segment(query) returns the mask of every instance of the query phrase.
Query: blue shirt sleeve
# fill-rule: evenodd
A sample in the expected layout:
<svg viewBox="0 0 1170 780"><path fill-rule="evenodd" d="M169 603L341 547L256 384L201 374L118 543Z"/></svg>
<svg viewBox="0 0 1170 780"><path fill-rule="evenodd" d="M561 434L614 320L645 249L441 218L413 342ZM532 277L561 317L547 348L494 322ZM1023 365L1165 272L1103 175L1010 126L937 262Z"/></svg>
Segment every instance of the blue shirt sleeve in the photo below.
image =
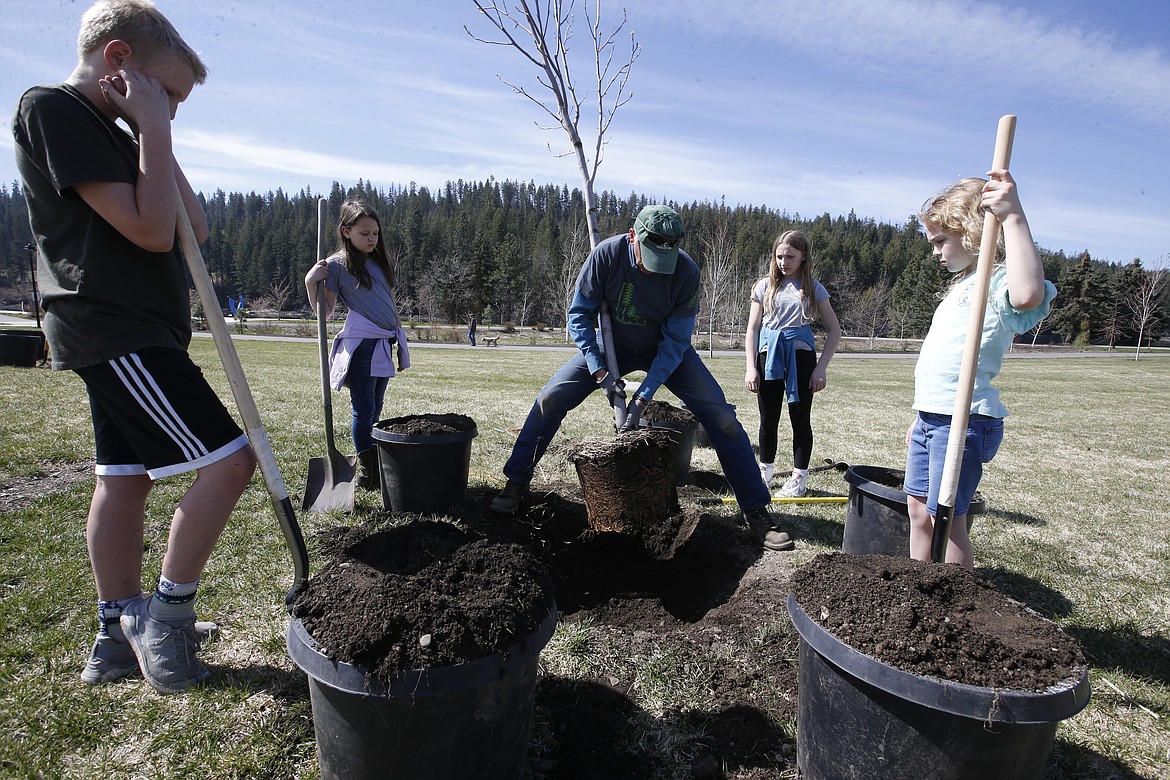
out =
<svg viewBox="0 0 1170 780"><path fill-rule="evenodd" d="M681 362L683 354L690 345L697 315L670 317L661 324L662 341L644 380L640 384L637 395L646 401L650 401L656 391L671 375Z"/></svg>
<svg viewBox="0 0 1170 780"><path fill-rule="evenodd" d="M568 312L568 330L573 341L585 357L589 370L594 373L606 368L598 342L596 325L601 304L601 300L594 300L583 295L579 286Z"/></svg>

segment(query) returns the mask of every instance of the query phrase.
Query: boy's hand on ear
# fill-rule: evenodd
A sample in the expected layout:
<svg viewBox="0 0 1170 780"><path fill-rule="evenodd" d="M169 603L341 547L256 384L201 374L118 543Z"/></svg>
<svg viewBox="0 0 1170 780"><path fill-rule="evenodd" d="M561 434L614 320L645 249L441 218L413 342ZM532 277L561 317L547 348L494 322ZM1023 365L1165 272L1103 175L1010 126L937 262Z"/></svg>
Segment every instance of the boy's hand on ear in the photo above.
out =
<svg viewBox="0 0 1170 780"><path fill-rule="evenodd" d="M114 108L115 112L127 122L136 135L143 127L154 127L169 126L171 116L169 96L158 81L137 71L123 70L99 80L99 85L107 102Z"/></svg>

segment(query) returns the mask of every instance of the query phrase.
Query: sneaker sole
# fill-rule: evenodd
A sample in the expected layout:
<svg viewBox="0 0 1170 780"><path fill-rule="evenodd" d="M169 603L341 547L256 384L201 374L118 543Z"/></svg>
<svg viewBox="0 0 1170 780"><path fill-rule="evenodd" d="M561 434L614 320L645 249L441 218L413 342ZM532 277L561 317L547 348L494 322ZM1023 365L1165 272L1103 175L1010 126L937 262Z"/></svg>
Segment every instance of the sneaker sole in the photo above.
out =
<svg viewBox="0 0 1170 780"><path fill-rule="evenodd" d="M135 657L134 665L130 666L112 668L99 674L95 673L91 675L88 667L80 674L80 678L83 683L87 685L97 685L103 683L112 682L129 676L139 671L137 659Z"/></svg>

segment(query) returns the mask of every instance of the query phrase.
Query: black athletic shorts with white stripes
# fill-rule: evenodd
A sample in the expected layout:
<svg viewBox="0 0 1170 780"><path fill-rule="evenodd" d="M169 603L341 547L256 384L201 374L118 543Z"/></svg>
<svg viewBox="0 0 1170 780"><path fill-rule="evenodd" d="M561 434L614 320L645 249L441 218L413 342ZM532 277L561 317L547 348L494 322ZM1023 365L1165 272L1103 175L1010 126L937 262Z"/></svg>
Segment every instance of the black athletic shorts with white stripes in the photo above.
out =
<svg viewBox="0 0 1170 780"><path fill-rule="evenodd" d="M247 445L248 440L188 354L182 349L153 347L142 349L107 362L75 370L86 384L90 402L96 445L96 474L105 476L146 475L156 479L195 470L216 462Z"/></svg>

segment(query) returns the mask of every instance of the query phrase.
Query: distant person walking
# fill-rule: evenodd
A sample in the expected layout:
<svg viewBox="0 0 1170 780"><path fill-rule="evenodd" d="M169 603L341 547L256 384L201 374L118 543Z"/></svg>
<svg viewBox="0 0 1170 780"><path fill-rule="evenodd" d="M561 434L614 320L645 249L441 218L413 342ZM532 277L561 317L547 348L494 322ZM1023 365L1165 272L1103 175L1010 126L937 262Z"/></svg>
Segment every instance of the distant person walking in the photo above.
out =
<svg viewBox="0 0 1170 780"><path fill-rule="evenodd" d="M813 277L811 251L808 239L802 231L790 230L777 237L772 246L768 275L758 281L753 288L745 344L746 360L745 387L756 395L760 414L759 440L760 470L765 484L771 485L778 446L778 426L785 402L792 430L793 471L780 490L781 497L800 497L806 495L810 461L814 440L811 421L812 397L827 386L827 368L839 344L841 329L825 288ZM818 313L826 330L824 347L818 361L811 325Z"/></svg>
<svg viewBox="0 0 1170 780"><path fill-rule="evenodd" d="M359 464L358 487L379 489L380 473L372 433L373 425L379 420L389 379L395 375L395 350L397 354L397 371L405 371L410 364L405 332L401 326L393 294L396 279L385 248L378 214L372 207L358 200L347 200L341 207L338 231L340 247L335 254L314 264L306 274L305 283L310 305L316 310L318 282L324 281L326 318L333 316L338 299L349 309L343 328L334 339L330 355L330 378L333 389L349 386L352 411L351 432Z"/></svg>
<svg viewBox="0 0 1170 780"><path fill-rule="evenodd" d="M946 561L973 568L975 558L968 534L967 513L982 476L983 464L991 461L1003 440L1003 419L1008 414L993 383L1016 333L1025 333L1048 315L1057 288L1044 278L1044 270L1014 183L1007 170L999 169L989 171L990 180L968 178L951 185L925 203L919 217L936 258L955 280L937 308L916 364L913 408L918 412L906 435L908 450L904 487L910 520L910 555L918 560L930 560L935 517L967 333L985 213L990 210L1000 220L1004 261L992 271L974 385Z"/></svg>
<svg viewBox="0 0 1170 780"><path fill-rule="evenodd" d="M468 328L467 335L468 340L471 346L476 347L477 320L475 315L471 315Z"/></svg>

